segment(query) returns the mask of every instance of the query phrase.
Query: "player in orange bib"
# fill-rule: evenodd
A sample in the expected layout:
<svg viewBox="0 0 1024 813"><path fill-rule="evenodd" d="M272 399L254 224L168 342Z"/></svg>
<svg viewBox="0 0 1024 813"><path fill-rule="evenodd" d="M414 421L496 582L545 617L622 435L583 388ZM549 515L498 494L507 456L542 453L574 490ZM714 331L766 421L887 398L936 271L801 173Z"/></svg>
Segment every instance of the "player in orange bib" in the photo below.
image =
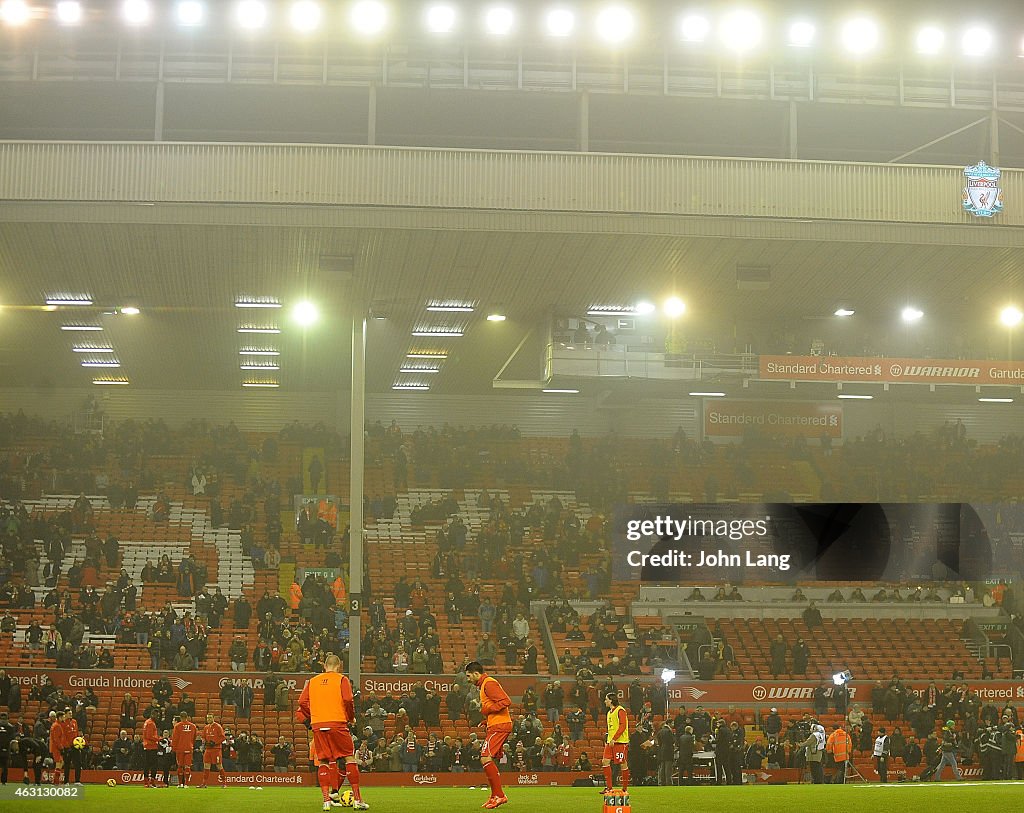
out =
<svg viewBox="0 0 1024 813"><path fill-rule="evenodd" d="M296 718L312 730L315 754L319 765L317 775L323 798L323 811L330 811L332 806L330 795L332 787L340 787L341 780L336 760L344 758L346 764L346 775L351 786L354 799L352 808L364 811L370 807L361 797L358 765L355 758L355 749L349 727L355 716L354 698L351 682L341 671L341 658L332 654L326 658L323 673L308 680L300 695Z"/></svg>
<svg viewBox="0 0 1024 813"><path fill-rule="evenodd" d="M180 721L174 724L171 739L171 747L176 759L178 787L182 788L187 787L191 777L191 766L195 741L199 734L197 727L191 720L187 713L181 712Z"/></svg>
<svg viewBox="0 0 1024 813"><path fill-rule="evenodd" d="M156 770L159 741L159 733L153 716L154 712L149 712L146 716L142 733L144 782L146 788L157 788Z"/></svg>
<svg viewBox="0 0 1024 813"><path fill-rule="evenodd" d="M618 692L607 692L604 698L604 702L607 709L606 719L608 732L602 762L605 779L605 788L602 793L607 794L612 792L612 763L620 766L623 793L627 792L630 775L627 760L627 755L629 738L628 719L625 709L620 705Z"/></svg>
<svg viewBox="0 0 1024 813"><path fill-rule="evenodd" d="M225 733L223 727L216 722L212 714L206 714L206 724L199 734L204 744L203 761L204 768L203 775L203 784L199 787L206 788L208 783L208 778L211 768L216 767L218 772L219 782L222 788L225 784L225 775L222 756Z"/></svg>
<svg viewBox="0 0 1024 813"><path fill-rule="evenodd" d="M465 668L467 676L480 690L481 711L486 715L486 738L480 753L482 766L491 788L491 797L481 807L488 809L493 809L509 802L503 790L497 765L495 760L500 759L503 747L513 729L509 709L512 701L495 678L485 674L481 662L474 661L467 664Z"/></svg>

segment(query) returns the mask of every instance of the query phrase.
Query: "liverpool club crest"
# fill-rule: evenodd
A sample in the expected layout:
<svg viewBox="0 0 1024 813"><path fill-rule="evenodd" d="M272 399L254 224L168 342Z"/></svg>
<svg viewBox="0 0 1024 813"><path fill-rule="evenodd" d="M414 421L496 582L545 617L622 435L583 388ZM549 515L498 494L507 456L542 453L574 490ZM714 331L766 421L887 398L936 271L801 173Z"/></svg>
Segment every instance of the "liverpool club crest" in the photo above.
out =
<svg viewBox="0 0 1024 813"><path fill-rule="evenodd" d="M976 165L966 167L964 171L966 178L966 185L963 191L963 209L978 217L991 217L1001 211L1003 204L1001 189L998 184L1001 171L997 168L989 166L983 161Z"/></svg>

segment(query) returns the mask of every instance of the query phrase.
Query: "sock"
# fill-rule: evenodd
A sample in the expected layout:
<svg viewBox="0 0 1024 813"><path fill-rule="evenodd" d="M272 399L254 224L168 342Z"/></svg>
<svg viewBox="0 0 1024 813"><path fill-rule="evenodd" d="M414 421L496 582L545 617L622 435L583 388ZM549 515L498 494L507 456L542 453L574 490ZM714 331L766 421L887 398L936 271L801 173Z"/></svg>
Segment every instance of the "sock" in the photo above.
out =
<svg viewBox="0 0 1024 813"><path fill-rule="evenodd" d="M203 776L203 784L205 787L208 783L209 774L209 770L205 768L204 767Z"/></svg>
<svg viewBox="0 0 1024 813"><path fill-rule="evenodd" d="M328 765L323 764L318 767L317 775L319 784L322 792L323 800L325 802L329 801L330 783L330 769Z"/></svg>
<svg viewBox="0 0 1024 813"><path fill-rule="evenodd" d="M185 783L187 785L191 783L192 772L191 768L187 767L184 770Z"/></svg>
<svg viewBox="0 0 1024 813"><path fill-rule="evenodd" d="M226 778L225 773L223 768L220 768L218 772L219 781L222 785L226 782Z"/></svg>
<svg viewBox="0 0 1024 813"><path fill-rule="evenodd" d="M608 766L604 766L603 770L605 778L605 787L610 789L612 786L612 769L611 765L606 765Z"/></svg>
<svg viewBox="0 0 1024 813"><path fill-rule="evenodd" d="M55 769L53 775L53 779L52 781L54 785L61 785L61 769Z"/></svg>
<svg viewBox="0 0 1024 813"><path fill-rule="evenodd" d="M623 792L627 791L630 777L630 772L627 767L623 766L621 769L622 788Z"/></svg>
<svg viewBox="0 0 1024 813"><path fill-rule="evenodd" d="M338 765L336 761L329 764L330 776L330 786L332 790L341 790L342 782Z"/></svg>
<svg viewBox="0 0 1024 813"><path fill-rule="evenodd" d="M484 766L484 771L487 776L492 792L495 797L499 797L504 795L501 783L500 776L497 766L492 760Z"/></svg>
<svg viewBox="0 0 1024 813"><path fill-rule="evenodd" d="M359 783L359 766L355 763L346 763L346 774L354 796L356 800L361 800L361 797Z"/></svg>

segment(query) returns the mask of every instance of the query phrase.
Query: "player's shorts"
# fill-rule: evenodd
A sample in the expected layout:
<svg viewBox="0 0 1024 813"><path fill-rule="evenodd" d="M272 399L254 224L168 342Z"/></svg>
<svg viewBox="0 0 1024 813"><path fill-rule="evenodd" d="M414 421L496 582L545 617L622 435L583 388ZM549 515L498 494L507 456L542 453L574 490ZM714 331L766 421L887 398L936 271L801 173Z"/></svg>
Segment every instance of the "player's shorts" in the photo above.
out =
<svg viewBox="0 0 1024 813"><path fill-rule="evenodd" d="M221 748L213 749L207 748L203 754L203 763L206 765L210 765L221 764L223 760L222 755L223 752Z"/></svg>
<svg viewBox="0 0 1024 813"><path fill-rule="evenodd" d="M355 751L352 737L347 723L341 722L323 722L313 724L312 728L315 753L318 760L322 762L353 756Z"/></svg>
<svg viewBox="0 0 1024 813"><path fill-rule="evenodd" d="M177 767L182 768L190 767L193 762L193 755L191 750L187 752L175 752L176 763Z"/></svg>
<svg viewBox="0 0 1024 813"><path fill-rule="evenodd" d="M501 757L503 747L511 732L511 727L504 727L500 728L487 728L483 745L481 749L480 756L496 759Z"/></svg>
<svg viewBox="0 0 1024 813"><path fill-rule="evenodd" d="M611 763L620 765L626 762L628 743L606 743L603 754L603 760L609 760Z"/></svg>

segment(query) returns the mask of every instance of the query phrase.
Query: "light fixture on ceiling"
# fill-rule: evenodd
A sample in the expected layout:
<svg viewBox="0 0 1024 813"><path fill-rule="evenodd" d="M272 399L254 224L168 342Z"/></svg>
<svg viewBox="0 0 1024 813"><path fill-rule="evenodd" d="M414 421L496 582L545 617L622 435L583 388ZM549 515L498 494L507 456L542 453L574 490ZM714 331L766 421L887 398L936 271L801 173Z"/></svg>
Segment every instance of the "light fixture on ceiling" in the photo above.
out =
<svg viewBox="0 0 1024 813"><path fill-rule="evenodd" d="M611 6L600 11L597 16L595 25L598 37L608 43L615 44L624 42L633 35L635 27L635 19L633 13L628 9L621 6Z"/></svg>
<svg viewBox="0 0 1024 813"><path fill-rule="evenodd" d="M839 394L837 397L844 400L871 400L875 397L873 395L853 394Z"/></svg>
<svg viewBox="0 0 1024 813"><path fill-rule="evenodd" d="M122 386L129 385L130 381L126 378L97 378L92 380L93 385Z"/></svg>
<svg viewBox="0 0 1024 813"><path fill-rule="evenodd" d="M760 43L763 32L763 27L760 17L750 10L742 9L727 13L721 23L720 37L724 45L733 52L741 53L751 50Z"/></svg>
<svg viewBox="0 0 1024 813"><path fill-rule="evenodd" d="M314 303L307 301L301 301L295 305L292 311L292 318L301 326L306 327L311 325L318 321L319 317L319 311L317 307Z"/></svg>
<svg viewBox="0 0 1024 813"><path fill-rule="evenodd" d="M440 372L440 368L416 367L402 366L399 370L400 373L407 374L417 374L421 373L428 374L436 374Z"/></svg>
<svg viewBox="0 0 1024 813"><path fill-rule="evenodd" d="M991 51L994 41L993 33L988 27L976 25L968 28L964 33L961 42L961 48L964 55L971 57L980 57L985 56Z"/></svg>
<svg viewBox="0 0 1024 813"><path fill-rule="evenodd" d="M442 360L448 357L446 353L422 352L410 352L405 355L409 358L420 359L429 359Z"/></svg>
<svg viewBox="0 0 1024 813"><path fill-rule="evenodd" d="M235 301L234 306L240 309L280 309L283 305L275 299L241 299Z"/></svg>
<svg viewBox="0 0 1024 813"><path fill-rule="evenodd" d="M421 384L395 384L391 386L393 390L418 391L426 391L430 389L429 385Z"/></svg>
<svg viewBox="0 0 1024 813"><path fill-rule="evenodd" d="M98 325L61 325L61 331L78 332L96 332L103 331L103 327Z"/></svg>
<svg viewBox="0 0 1024 813"><path fill-rule="evenodd" d="M66 306L70 307L79 306L92 306L93 300L87 295L61 295L49 297L45 300L46 305L51 306Z"/></svg>
<svg viewBox="0 0 1024 813"><path fill-rule="evenodd" d="M515 24L515 15L511 8L503 6L496 6L487 10L484 16L484 24L486 29L491 35L498 36L505 36L510 34Z"/></svg>
<svg viewBox="0 0 1024 813"><path fill-rule="evenodd" d="M246 381L242 383L242 387L247 388L279 388L280 384L276 382L266 381Z"/></svg>
<svg viewBox="0 0 1024 813"><path fill-rule="evenodd" d="M979 397L977 400L982 403L998 403L1002 404L1015 402L1013 398L1005 398L983 397Z"/></svg>
<svg viewBox="0 0 1024 813"><path fill-rule="evenodd" d="M149 22L152 16L152 12L150 4L147 0L125 0L122 6L122 15L125 22L130 25L135 26L139 26Z"/></svg>
<svg viewBox="0 0 1024 813"><path fill-rule="evenodd" d="M113 353L114 349L111 347L95 347L89 346L77 345L72 347L72 351L76 353L87 353L104 354Z"/></svg>
<svg viewBox="0 0 1024 813"><path fill-rule="evenodd" d="M24 0L4 0L0 5L0 18L5 23L12 26L18 26L27 23L31 18L32 14L32 10Z"/></svg>
<svg viewBox="0 0 1024 813"><path fill-rule="evenodd" d="M685 313L686 309L686 304L679 297L673 296L666 300L663 306L664 313L671 318L677 318Z"/></svg>
<svg viewBox="0 0 1024 813"><path fill-rule="evenodd" d="M617 305L596 305L589 308L586 315L590 316L623 317L633 317L640 315L636 307Z"/></svg>
<svg viewBox="0 0 1024 813"><path fill-rule="evenodd" d="M934 25L927 25L919 30L916 37L916 49L919 54L928 55L934 55L939 53L943 48L945 41L945 35L942 29Z"/></svg>
<svg viewBox="0 0 1024 813"><path fill-rule="evenodd" d="M813 43L816 32L815 24L807 20L796 20L789 26L788 33L788 44L793 47L804 48L808 47Z"/></svg>
<svg viewBox="0 0 1024 813"><path fill-rule="evenodd" d="M351 13L351 22L354 28L363 36L373 36L383 31L388 23L388 8L378 0L361 0L353 6Z"/></svg>
<svg viewBox="0 0 1024 813"><path fill-rule="evenodd" d="M471 305L455 303L432 303L426 307L426 310L432 312L445 312L470 313L474 311L474 307Z"/></svg>
<svg viewBox="0 0 1024 813"><path fill-rule="evenodd" d="M299 0L291 6L289 14L290 22L293 28L301 33L310 33L320 24L322 13L319 4L310 0Z"/></svg>
<svg viewBox="0 0 1024 813"><path fill-rule="evenodd" d="M280 328L266 327L241 327L237 329L237 333L248 334L280 334L281 332Z"/></svg>
<svg viewBox="0 0 1024 813"><path fill-rule="evenodd" d="M922 318L924 314L923 311L915 307L908 305L901 310L901 317L904 322L910 323L918 321Z"/></svg>
<svg viewBox="0 0 1024 813"><path fill-rule="evenodd" d="M711 26L709 20L705 17L699 14L688 14L681 19L679 26L679 32L683 41L693 43L700 43L705 41L710 31Z"/></svg>
<svg viewBox="0 0 1024 813"><path fill-rule="evenodd" d="M275 363L253 364L244 363L240 365L240 369L250 371L275 371L280 369L279 365Z"/></svg>
<svg viewBox="0 0 1024 813"><path fill-rule="evenodd" d="M62 0L56 4L56 14L58 22L64 25L75 25L81 22L83 17L83 12L81 3L76 0Z"/></svg>
<svg viewBox="0 0 1024 813"><path fill-rule="evenodd" d="M244 29L253 30L261 28L266 24L268 16L268 12L266 4L260 0L240 0L236 7L235 16L238 25Z"/></svg>
<svg viewBox="0 0 1024 813"><path fill-rule="evenodd" d="M501 322L506 321L507 318L505 314L498 312L494 312L487 315L487 321L494 322Z"/></svg>
<svg viewBox="0 0 1024 813"><path fill-rule="evenodd" d="M140 311L139 307L133 306L127 306L120 308L118 312L122 315L131 316L139 315Z"/></svg>
<svg viewBox="0 0 1024 813"><path fill-rule="evenodd" d="M463 331L453 330L414 330L411 335L418 337L450 338L463 337Z"/></svg>
<svg viewBox="0 0 1024 813"><path fill-rule="evenodd" d="M239 351L239 356L279 356L281 352L271 349L261 349L252 348L248 349L243 349Z"/></svg>
<svg viewBox="0 0 1024 813"><path fill-rule="evenodd" d="M121 365L119 361L115 360L87 360L81 362L81 367L92 368L119 368Z"/></svg>
<svg viewBox="0 0 1024 813"><path fill-rule="evenodd" d="M696 397L725 397L726 393L722 392L706 391L695 391L687 393L691 396Z"/></svg>
<svg viewBox="0 0 1024 813"><path fill-rule="evenodd" d="M569 388L545 388L541 391L544 393L551 394L577 394L581 391L579 389Z"/></svg>
<svg viewBox="0 0 1024 813"><path fill-rule="evenodd" d="M175 14L178 24L187 27L195 27L200 25L204 22L206 11L202 3L197 0L182 0L177 5Z"/></svg>
<svg viewBox="0 0 1024 813"><path fill-rule="evenodd" d="M1024 318L1024 313L1018 308L1012 305L1008 305L1001 310L1000 315L1000 320L1003 325L1007 327L1013 327L1021 323Z"/></svg>
<svg viewBox="0 0 1024 813"><path fill-rule="evenodd" d="M547 12L545 19L545 27L548 34L554 37L567 37L572 34L575 26L575 18L572 11L564 8L554 8Z"/></svg>
<svg viewBox="0 0 1024 813"><path fill-rule="evenodd" d="M873 20L863 17L859 17L850 20L844 24L841 30L841 39L844 46L848 51L856 55L862 55L874 49L878 44L880 36L878 26Z"/></svg>
<svg viewBox="0 0 1024 813"><path fill-rule="evenodd" d="M442 34L451 32L454 29L456 21L456 10L450 5L443 4L429 7L426 11L424 18L426 27L431 33Z"/></svg>
<svg viewBox="0 0 1024 813"><path fill-rule="evenodd" d="M834 316L843 318L848 317L854 315L855 311L852 309L844 307L838 307L834 312Z"/></svg>

